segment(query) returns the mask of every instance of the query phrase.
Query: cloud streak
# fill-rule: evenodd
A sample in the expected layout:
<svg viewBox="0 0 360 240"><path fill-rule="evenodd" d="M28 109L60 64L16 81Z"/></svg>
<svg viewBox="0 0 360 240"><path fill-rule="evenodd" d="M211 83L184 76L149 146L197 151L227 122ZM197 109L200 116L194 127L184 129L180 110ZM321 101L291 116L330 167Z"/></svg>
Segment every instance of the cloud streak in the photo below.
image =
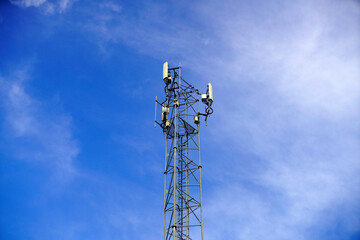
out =
<svg viewBox="0 0 360 240"><path fill-rule="evenodd" d="M53 1L45 0L10 0L10 4L11 3L20 7L26 8L31 7L35 7L40 9L43 13L51 15L57 12L58 13L63 13L68 9L69 9L72 4L73 0L57 0Z"/></svg>
<svg viewBox="0 0 360 240"><path fill-rule="evenodd" d="M27 71L19 71L12 77L0 77L1 95L3 102L3 110L5 117L7 133L14 151L17 157L30 163L37 164L53 171L60 180L66 180L75 174L76 170L73 164L79 152L78 142L74 138L71 129L71 118L63 114L48 112L40 102L29 95L26 90L25 86L25 82L28 77Z"/></svg>

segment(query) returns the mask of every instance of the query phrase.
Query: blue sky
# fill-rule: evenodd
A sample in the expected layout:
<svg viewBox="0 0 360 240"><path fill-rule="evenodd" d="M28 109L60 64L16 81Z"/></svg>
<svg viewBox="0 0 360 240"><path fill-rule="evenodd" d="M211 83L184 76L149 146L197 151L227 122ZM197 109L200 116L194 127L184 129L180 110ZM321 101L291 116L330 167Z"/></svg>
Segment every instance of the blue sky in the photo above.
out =
<svg viewBox="0 0 360 240"><path fill-rule="evenodd" d="M174 67L181 61L183 78L204 92L208 81L214 85L214 114L209 118L208 127L202 127L202 144L205 236L206 240L245 239L294 240L313 239L360 239L360 227L360 2L355 0L285 1L160 1L13 0L0 2L0 185L0 239L70 239L161 239L162 233L164 138L159 128L153 129L154 96L163 97L162 64L166 60Z"/></svg>

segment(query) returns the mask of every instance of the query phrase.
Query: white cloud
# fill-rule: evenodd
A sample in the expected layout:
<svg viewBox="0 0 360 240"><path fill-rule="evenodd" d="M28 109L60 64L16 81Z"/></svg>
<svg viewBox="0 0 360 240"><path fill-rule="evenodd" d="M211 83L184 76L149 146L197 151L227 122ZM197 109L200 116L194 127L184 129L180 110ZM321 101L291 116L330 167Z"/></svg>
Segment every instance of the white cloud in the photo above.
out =
<svg viewBox="0 0 360 240"><path fill-rule="evenodd" d="M34 7L38 7L45 3L48 0L10 0L10 2L16 5L18 5L24 7L29 7L33 6Z"/></svg>
<svg viewBox="0 0 360 240"><path fill-rule="evenodd" d="M240 19L233 19L234 24L221 23L227 27L223 33L233 51L229 56L234 58L228 69L236 77L229 81L234 90L219 85L219 108L220 116L214 118L221 124L213 131L218 135L221 131L223 135L219 142L233 142L232 146L241 148L240 152L247 152L253 154L262 160L263 170L249 177L235 177L235 170L231 170L232 177L215 191L211 199L226 195L222 201L212 200L209 209L214 214L209 229L215 228L217 223L216 219L224 218L228 220L234 218L232 227L223 225L224 230L232 233L235 239L313 239L315 234L322 234L339 221L344 221L339 239L359 230L360 167L359 136L360 130L358 125L360 96L359 89L360 69L358 22L359 17L358 6L350 2L339 4L329 1L315 4L303 2L268 12L277 16L267 19L259 17L264 23L257 23L253 26ZM272 196L257 193L251 188L230 188L236 179L244 184L250 181L265 192L270 191ZM238 160L244 162L234 169L243 172L253 159L231 157L227 164L236 165ZM231 97L227 97L220 90L226 90ZM214 171L212 175L222 175L221 172ZM224 169L225 165L220 165L219 169ZM241 23L237 30L236 23ZM337 206L343 206L344 210Z"/></svg>
<svg viewBox="0 0 360 240"><path fill-rule="evenodd" d="M101 3L100 6L101 8L108 9L112 11L117 13L121 12L121 6L113 2L103 2L105 3Z"/></svg>
<svg viewBox="0 0 360 240"><path fill-rule="evenodd" d="M60 13L64 13L67 9L69 9L73 2L73 0L56 0L52 1L48 0L10 0L11 3L21 7L26 7L24 8L31 7L36 7L43 11L43 13L48 14L53 14L56 12Z"/></svg>
<svg viewBox="0 0 360 240"><path fill-rule="evenodd" d="M59 3L59 11L60 13L64 12L67 8L69 8L71 4L71 0L60 0Z"/></svg>
<svg viewBox="0 0 360 240"><path fill-rule="evenodd" d="M7 132L12 136L11 143L15 154L19 158L34 164L40 164L46 168L54 170L55 175L60 179L65 180L72 176L76 171L73 164L79 152L78 142L73 138L71 128L71 117L61 114L53 114L46 111L43 104L30 96L27 92L25 86L25 81L28 77L26 71L19 71L14 77L0 78L0 87L4 109L6 124L9 127Z"/></svg>
<svg viewBox="0 0 360 240"><path fill-rule="evenodd" d="M55 5L52 3L46 3L43 8L44 13L47 15L51 15L55 13Z"/></svg>

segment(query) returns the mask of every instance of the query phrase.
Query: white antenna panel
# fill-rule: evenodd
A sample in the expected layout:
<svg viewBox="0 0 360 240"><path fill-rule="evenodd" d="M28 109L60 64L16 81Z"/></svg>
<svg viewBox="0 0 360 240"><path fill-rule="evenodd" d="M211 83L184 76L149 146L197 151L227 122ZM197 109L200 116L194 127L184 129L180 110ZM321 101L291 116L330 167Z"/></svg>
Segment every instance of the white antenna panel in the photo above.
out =
<svg viewBox="0 0 360 240"><path fill-rule="evenodd" d="M168 77L168 62L165 62L163 65L163 80L167 79Z"/></svg>
<svg viewBox="0 0 360 240"><path fill-rule="evenodd" d="M213 102L213 91L212 84L210 83L208 83L208 100L212 102Z"/></svg>

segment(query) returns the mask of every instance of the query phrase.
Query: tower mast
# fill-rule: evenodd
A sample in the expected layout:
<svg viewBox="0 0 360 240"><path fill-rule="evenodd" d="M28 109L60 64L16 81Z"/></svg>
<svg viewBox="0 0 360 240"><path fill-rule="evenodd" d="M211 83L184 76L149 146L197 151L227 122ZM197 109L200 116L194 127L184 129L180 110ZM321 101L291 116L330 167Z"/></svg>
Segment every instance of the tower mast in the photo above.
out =
<svg viewBox="0 0 360 240"><path fill-rule="evenodd" d="M203 226L202 195L200 146L200 121L203 116L206 122L209 115L211 115L213 111L211 107L213 100L212 85L208 83L206 95L201 93L181 77L181 66L173 68L169 68L166 61L163 66L163 78L165 85L164 89L166 97L162 103L156 100L155 107L155 126L158 125L162 128L165 136L165 160L164 183L164 211L163 240L178 240L199 239L203 240ZM156 107L159 103L162 109L161 115L161 122L156 122ZM200 99L205 105L205 109L204 113L199 113L199 105Z"/></svg>

